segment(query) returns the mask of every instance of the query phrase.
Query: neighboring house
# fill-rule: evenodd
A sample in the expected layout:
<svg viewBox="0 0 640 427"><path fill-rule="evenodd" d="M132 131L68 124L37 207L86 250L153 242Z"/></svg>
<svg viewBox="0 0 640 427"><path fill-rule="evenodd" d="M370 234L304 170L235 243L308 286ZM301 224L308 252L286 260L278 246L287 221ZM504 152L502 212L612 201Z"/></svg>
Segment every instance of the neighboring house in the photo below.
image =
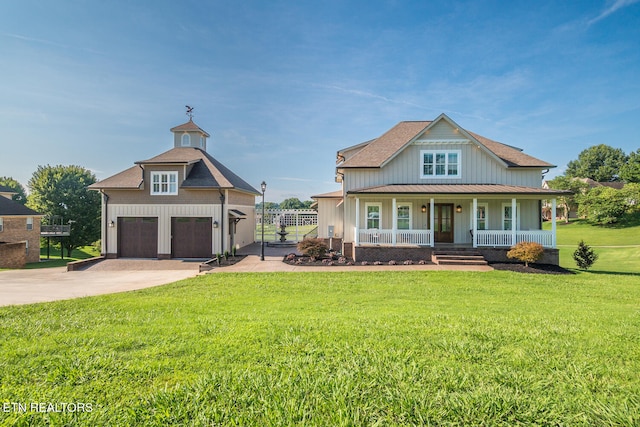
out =
<svg viewBox="0 0 640 427"><path fill-rule="evenodd" d="M40 225L43 215L23 205L12 200L12 196L17 193L9 188L0 186L0 267L18 268L24 266L25 263L38 262L40 258Z"/></svg>
<svg viewBox="0 0 640 427"><path fill-rule="evenodd" d="M554 165L527 155L517 148L493 141L464 129L443 113L433 121L419 121L401 122L378 138L340 150L337 154L336 181L342 184L341 191L313 196L318 204L319 220L318 237L342 239L343 252L357 260L382 260L428 259L433 249L442 247L473 248L490 260L504 259L507 248L520 241L535 241L548 248L545 261L558 264L554 219L551 232L542 230L541 208L543 199L552 199L555 208L555 197L566 192L541 188L542 175Z"/></svg>
<svg viewBox="0 0 640 427"><path fill-rule="evenodd" d="M133 167L90 186L90 189L100 191L102 195L102 253L108 257L169 258L210 258L217 253L222 253L254 242L255 197L261 193L206 152L208 134L191 120L170 130L174 136L174 148L147 160L137 161Z"/></svg>
<svg viewBox="0 0 640 427"><path fill-rule="evenodd" d="M625 183L619 181L605 182L599 182L589 178L573 178L573 180L583 182L591 189L598 187L607 187L619 190L625 187ZM542 212L543 218L546 220L552 220L551 216L552 208L549 202L545 201L543 205ZM565 214L564 207L556 207L556 216L559 218L564 218ZM576 209L569 211L569 218L577 218L578 214ZM542 188L550 190L549 181L545 180L542 185Z"/></svg>

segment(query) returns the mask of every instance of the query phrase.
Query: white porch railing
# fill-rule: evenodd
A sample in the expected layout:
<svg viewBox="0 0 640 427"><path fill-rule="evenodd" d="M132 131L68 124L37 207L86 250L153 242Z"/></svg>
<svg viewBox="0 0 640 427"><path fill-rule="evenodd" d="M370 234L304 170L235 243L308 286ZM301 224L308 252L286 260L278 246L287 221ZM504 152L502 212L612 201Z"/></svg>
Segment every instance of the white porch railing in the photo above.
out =
<svg viewBox="0 0 640 427"><path fill-rule="evenodd" d="M394 242L394 230L388 229L356 229L357 241L359 245L382 245L389 246L394 245L398 246L407 245L416 245L431 246L433 241L433 233L429 230L395 230L395 243Z"/></svg>
<svg viewBox="0 0 640 427"><path fill-rule="evenodd" d="M488 246L492 247L497 246L512 246L517 243L525 241L540 243L543 247L553 248L554 246L553 232L544 230L516 231L515 240L511 230L477 230L477 247Z"/></svg>

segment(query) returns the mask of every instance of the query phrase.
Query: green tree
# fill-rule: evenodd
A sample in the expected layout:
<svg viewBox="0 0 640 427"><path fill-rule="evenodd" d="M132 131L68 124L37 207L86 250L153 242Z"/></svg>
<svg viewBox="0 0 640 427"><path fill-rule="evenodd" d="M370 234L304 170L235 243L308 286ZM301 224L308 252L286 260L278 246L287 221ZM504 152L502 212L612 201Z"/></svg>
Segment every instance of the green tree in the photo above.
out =
<svg viewBox="0 0 640 427"><path fill-rule="evenodd" d="M623 192L612 188L603 186L594 188L580 198L580 206L579 211L581 215L585 216L590 223L594 225L608 225L616 223L620 221L628 210L627 201Z"/></svg>
<svg viewBox="0 0 640 427"><path fill-rule="evenodd" d="M581 195L585 194L589 190L589 185L575 178L571 178L566 176L559 176L547 182L549 188L557 190L570 190L573 194L562 195L557 197L557 202L564 210L564 214L565 222L569 223L569 216L570 212L578 210L578 201Z"/></svg>
<svg viewBox="0 0 640 427"><path fill-rule="evenodd" d="M627 157L623 150L614 148L604 144L600 144L584 150L580 153L577 160L570 161L567 166L566 174L568 177L585 178L590 178L599 182L605 182L616 181L620 179L620 172L622 167L627 161Z"/></svg>
<svg viewBox="0 0 640 427"><path fill-rule="evenodd" d="M0 186L9 188L13 190L17 193L12 196L12 200L13 200L24 205L27 200L26 192L23 186L16 180L10 177L2 176L4 177L0 177Z"/></svg>
<svg viewBox="0 0 640 427"><path fill-rule="evenodd" d="M79 166L48 166L38 166L28 184L30 191L27 203L29 207L50 217L56 215L62 217L64 222L68 222L71 226L71 236L64 238L63 243L69 257L74 248L89 245L100 238L100 225L101 205L99 193L88 190L88 186L96 182L95 175L86 169Z"/></svg>
<svg viewBox="0 0 640 427"><path fill-rule="evenodd" d="M270 209L278 209L279 207L280 206L276 203L272 202L265 202L265 209L269 210ZM262 202L260 202L255 205L257 210L260 210L261 212L262 206Z"/></svg>
<svg viewBox="0 0 640 427"><path fill-rule="evenodd" d="M581 240L576 250L573 254L573 258L579 268L585 270L591 267L595 262L598 258L598 256L591 247L586 244Z"/></svg>
<svg viewBox="0 0 640 427"><path fill-rule="evenodd" d="M280 209L303 209L305 208L303 203L297 198L289 198L280 203Z"/></svg>
<svg viewBox="0 0 640 427"><path fill-rule="evenodd" d="M640 183L640 148L636 152L632 152L629 154L627 162L621 167L620 172L620 178L624 181L631 183Z"/></svg>

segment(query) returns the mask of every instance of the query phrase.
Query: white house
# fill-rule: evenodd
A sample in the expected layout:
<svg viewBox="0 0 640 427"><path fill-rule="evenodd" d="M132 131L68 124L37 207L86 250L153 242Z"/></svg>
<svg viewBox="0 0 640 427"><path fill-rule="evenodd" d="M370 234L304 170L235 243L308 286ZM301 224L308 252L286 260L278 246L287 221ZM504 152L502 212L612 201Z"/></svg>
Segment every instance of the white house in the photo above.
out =
<svg viewBox="0 0 640 427"><path fill-rule="evenodd" d="M542 230L541 206L544 199L551 199L555 206L555 196L566 192L541 188L542 175L554 165L523 153L521 149L494 141L464 129L444 113L432 121L413 121L401 122L379 137L337 152L336 181L343 186L339 192L317 195L313 197L318 203L319 219L319 237L341 239L343 252L357 260L396 260L429 258L432 251L438 248L472 248L491 260L505 259L505 249L521 241L535 241L547 248L544 262L558 264L554 217L551 231Z"/></svg>

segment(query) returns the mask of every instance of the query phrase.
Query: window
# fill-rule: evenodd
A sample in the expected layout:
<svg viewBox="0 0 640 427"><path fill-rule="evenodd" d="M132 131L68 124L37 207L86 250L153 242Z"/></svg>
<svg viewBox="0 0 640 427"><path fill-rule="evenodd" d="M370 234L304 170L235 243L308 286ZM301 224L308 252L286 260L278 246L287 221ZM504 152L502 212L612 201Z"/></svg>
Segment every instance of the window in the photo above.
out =
<svg viewBox="0 0 640 427"><path fill-rule="evenodd" d="M412 225L411 216L411 204L397 204L397 229L404 230L411 229L411 223Z"/></svg>
<svg viewBox="0 0 640 427"><path fill-rule="evenodd" d="M33 217L27 217L26 225L26 229L29 230L33 230Z"/></svg>
<svg viewBox="0 0 640 427"><path fill-rule="evenodd" d="M421 150L421 178L460 178L460 168L461 150L434 150L430 151L426 150Z"/></svg>
<svg viewBox="0 0 640 427"><path fill-rule="evenodd" d="M502 205L502 216L503 230L511 230L513 225L514 217L512 210L512 203L506 204L506 203ZM520 208L520 204L517 204L516 209L515 217L516 225L516 229L520 229L520 218L519 214Z"/></svg>
<svg viewBox="0 0 640 427"><path fill-rule="evenodd" d="M0 217L0 232L4 231L3 230L3 219L4 218Z"/></svg>
<svg viewBox="0 0 640 427"><path fill-rule="evenodd" d="M177 185L178 173L176 172L152 172L151 175L152 184L151 189L151 195L177 195L178 193Z"/></svg>
<svg viewBox="0 0 640 427"><path fill-rule="evenodd" d="M185 134L182 135L181 140L181 145L184 146L190 146L190 135L185 133Z"/></svg>
<svg viewBox="0 0 640 427"><path fill-rule="evenodd" d="M381 221L380 223L381 217L381 203L366 203L365 206L367 218L367 229L380 229Z"/></svg>
<svg viewBox="0 0 640 427"><path fill-rule="evenodd" d="M488 230L488 203L478 203L477 206L477 213L476 211L477 219L477 230ZM470 228L473 228L473 218L471 218ZM472 203L470 210L472 211Z"/></svg>
<svg viewBox="0 0 640 427"><path fill-rule="evenodd" d="M204 146L205 138L202 136L200 136L200 140L199 144L200 148L203 148Z"/></svg>

